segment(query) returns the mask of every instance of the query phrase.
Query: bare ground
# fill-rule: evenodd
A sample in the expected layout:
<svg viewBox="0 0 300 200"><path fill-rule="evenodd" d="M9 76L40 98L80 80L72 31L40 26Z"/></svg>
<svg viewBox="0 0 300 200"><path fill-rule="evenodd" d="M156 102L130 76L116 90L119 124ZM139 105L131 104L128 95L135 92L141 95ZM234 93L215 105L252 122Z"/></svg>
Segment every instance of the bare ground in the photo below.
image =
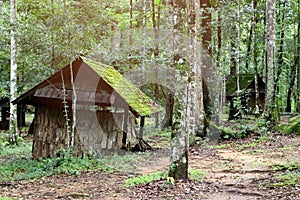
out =
<svg viewBox="0 0 300 200"><path fill-rule="evenodd" d="M4 182L0 183L0 196L14 197L18 199L99 199L110 200L114 199L119 200L142 199L188 199L235 200L278 199L300 200L300 187L294 186L276 187L271 184L277 181L276 176L284 171L275 172L271 167L275 164L283 164L289 162L300 162L300 136L289 136L275 135L270 139L260 142L255 145L251 145L257 141L257 135L243 140L218 143L227 148L211 148L209 144L199 146L195 146L190 149L189 164L189 169L203 169L208 175L202 183L195 182L190 180L182 181L176 181L174 185L170 184L165 180L156 181L145 185L128 188L124 187L124 180L130 177L136 176L140 174L148 174L154 172L167 170L169 162L168 149L164 148L154 151L150 157L138 166L136 171L127 174L123 173L108 174L100 171L91 171L82 173L76 176L68 176L64 175L48 177L33 181L22 181Z"/></svg>

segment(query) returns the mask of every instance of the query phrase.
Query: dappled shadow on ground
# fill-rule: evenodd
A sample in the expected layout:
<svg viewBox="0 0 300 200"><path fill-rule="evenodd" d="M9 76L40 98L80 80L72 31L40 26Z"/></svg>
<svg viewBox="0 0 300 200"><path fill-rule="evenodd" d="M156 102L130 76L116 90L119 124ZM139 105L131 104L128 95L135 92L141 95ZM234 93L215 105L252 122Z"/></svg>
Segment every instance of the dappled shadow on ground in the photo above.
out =
<svg viewBox="0 0 300 200"><path fill-rule="evenodd" d="M47 177L32 181L18 181L4 182L0 183L0 195L5 196L14 197L18 199L101 199L108 200L115 199L119 200L136 199L201 199L224 200L229 199L233 200L272 199L278 199L300 200L300 190L299 181L297 186L285 185L281 187L275 185L280 181L277 176L291 172L299 172L299 168L295 169L281 168L274 172L274 166L283 166L287 163L296 162L300 163L300 136L285 136L278 134L268 138L264 138L253 135L253 136L245 139L230 141L222 141L215 145L206 144L196 145L190 149L189 164L190 169L203 169L208 174L202 183L189 180L171 182L164 180L155 181L144 185L140 185L130 188L124 187L124 182L127 178L159 171L164 171L168 169L169 158L168 147L162 147L154 151L139 165L135 171L124 173L106 173L99 171L90 171L70 176L64 175Z"/></svg>

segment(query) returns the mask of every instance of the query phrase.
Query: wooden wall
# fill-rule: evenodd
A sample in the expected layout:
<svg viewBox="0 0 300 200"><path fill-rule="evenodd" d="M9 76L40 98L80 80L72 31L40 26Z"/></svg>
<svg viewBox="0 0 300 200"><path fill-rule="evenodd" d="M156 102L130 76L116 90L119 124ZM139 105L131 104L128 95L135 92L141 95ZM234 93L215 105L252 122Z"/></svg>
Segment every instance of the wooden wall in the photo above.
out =
<svg viewBox="0 0 300 200"><path fill-rule="evenodd" d="M122 147L122 140L123 130L122 132L124 113L113 113L106 111L99 111L77 110L77 118L75 136L74 152L79 156L86 152L86 151L99 152L104 149L118 149ZM50 157L55 156L60 150L68 148L70 143L70 136L67 132L66 118L60 109L53 109L40 106L36 108L35 119L33 145L32 155L34 159ZM127 143L134 143L135 138L133 133L128 133L127 139ZM70 115L68 119L73 119ZM70 127L72 122L70 120ZM132 131L132 128L128 129Z"/></svg>

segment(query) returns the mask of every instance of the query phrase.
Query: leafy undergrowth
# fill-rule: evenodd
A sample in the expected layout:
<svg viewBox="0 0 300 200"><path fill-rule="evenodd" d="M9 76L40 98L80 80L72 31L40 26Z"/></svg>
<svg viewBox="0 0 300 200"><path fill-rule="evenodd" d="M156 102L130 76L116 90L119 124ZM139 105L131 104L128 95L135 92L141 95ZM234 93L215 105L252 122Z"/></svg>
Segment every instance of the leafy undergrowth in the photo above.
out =
<svg viewBox="0 0 300 200"><path fill-rule="evenodd" d="M167 174L167 172L154 172L156 173L147 174L135 177L130 178L126 180L125 181L125 186L128 187L133 187L139 185L145 185L155 181L164 180L169 184L174 185L175 181L172 177L168 177ZM192 181L199 182L199 183L203 182L203 181L207 174L206 173L206 172L200 169L196 169L192 170L189 170L189 179Z"/></svg>
<svg viewBox="0 0 300 200"><path fill-rule="evenodd" d="M14 200L14 198L6 197L0 196L0 200Z"/></svg>
<svg viewBox="0 0 300 200"><path fill-rule="evenodd" d="M115 169L107 166L100 159L92 158L94 159L86 158L81 158L73 157L70 153L66 153L61 157L50 158L42 160L32 160L31 157L15 157L5 161L1 163L0 168L0 181L17 180L31 179L35 179L56 174L66 174L75 175L83 171L90 170L101 170L105 172L112 173L116 171Z"/></svg>
<svg viewBox="0 0 300 200"><path fill-rule="evenodd" d="M10 145L7 141L7 134L2 134L0 140L0 181L21 180L31 180L58 174L77 175L85 171L101 170L106 173L125 172L133 171L149 154L148 152L140 153L132 153L128 152L123 155L112 154L107 156L87 156L83 158L73 157L71 151L66 151L58 157L49 158L41 160L32 160L31 153L32 143L30 139L25 140L19 137L18 145Z"/></svg>
<svg viewBox="0 0 300 200"><path fill-rule="evenodd" d="M278 173L274 177L274 182L271 184L274 186L281 186L279 187L287 186L291 186L300 187L300 163L298 162L289 162L289 163L273 165L273 170Z"/></svg>

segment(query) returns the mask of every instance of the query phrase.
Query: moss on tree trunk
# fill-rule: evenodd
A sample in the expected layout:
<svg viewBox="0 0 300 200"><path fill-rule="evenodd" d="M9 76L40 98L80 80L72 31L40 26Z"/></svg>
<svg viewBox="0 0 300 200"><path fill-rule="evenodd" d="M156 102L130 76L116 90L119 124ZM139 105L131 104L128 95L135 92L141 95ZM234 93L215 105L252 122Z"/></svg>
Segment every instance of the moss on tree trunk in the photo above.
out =
<svg viewBox="0 0 300 200"><path fill-rule="evenodd" d="M169 177L173 177L175 180L182 179L187 179L188 177L188 153L186 150L179 159L170 163L169 172Z"/></svg>

